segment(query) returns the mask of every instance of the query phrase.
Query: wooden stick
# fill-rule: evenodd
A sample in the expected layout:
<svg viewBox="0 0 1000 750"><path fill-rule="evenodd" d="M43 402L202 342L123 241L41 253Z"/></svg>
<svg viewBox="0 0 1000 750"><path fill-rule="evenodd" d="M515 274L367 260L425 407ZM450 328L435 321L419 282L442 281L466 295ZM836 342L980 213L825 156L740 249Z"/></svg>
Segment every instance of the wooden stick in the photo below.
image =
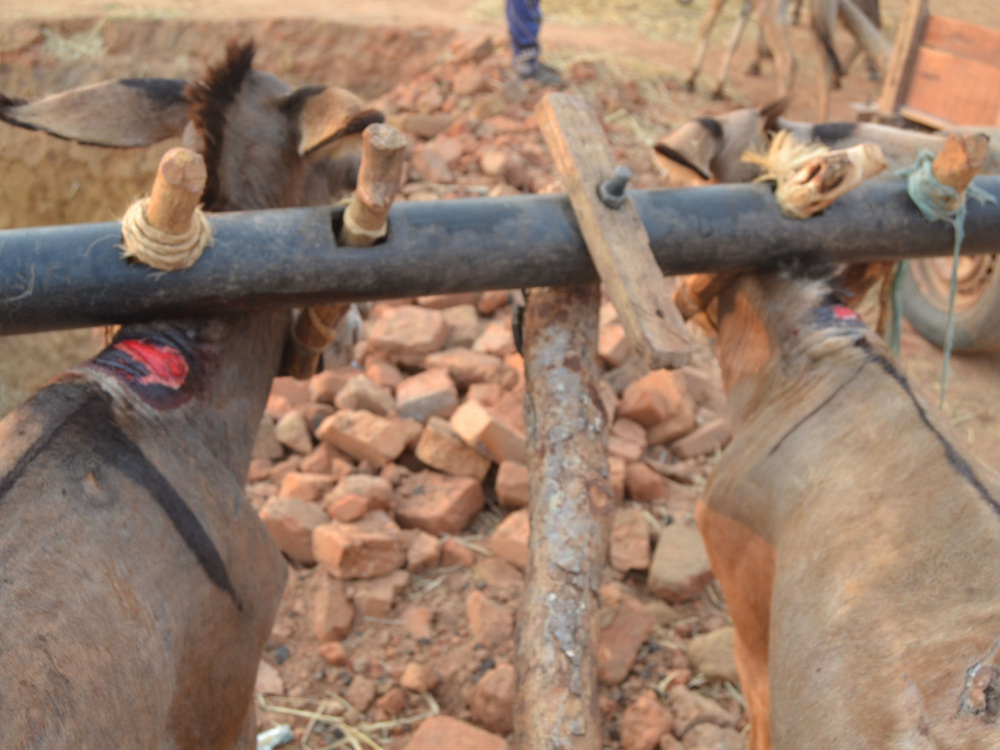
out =
<svg viewBox="0 0 1000 750"><path fill-rule="evenodd" d="M175 147L166 152L160 162L146 211L146 217L149 223L158 230L175 235L184 235L188 230L195 210L200 202L207 178L205 162L200 154L183 147Z"/></svg>
<svg viewBox="0 0 1000 750"><path fill-rule="evenodd" d="M515 659L517 682L514 717L514 749L600 750L603 744L597 700L597 653L600 626L599 591L607 550L610 518L616 504L608 476L607 442L611 415L605 414L598 390L601 371L596 357L600 294L597 284L573 287L533 289L529 294L524 318L527 438L531 482L530 553L526 584L519 609Z"/></svg>
<svg viewBox="0 0 1000 750"><path fill-rule="evenodd" d="M908 86L908 78L912 61L919 46L927 13L927 0L908 0L901 17L889 64L884 77L884 81L877 108L883 119L888 119L894 116L900 101Z"/></svg>
<svg viewBox="0 0 1000 750"><path fill-rule="evenodd" d="M362 134L362 155L357 187L343 216L343 225L338 239L342 247L370 247L386 236L388 230L387 217L400 185L405 164L406 137L394 127L384 124L374 124L367 127ZM338 324L350 306L345 303L304 308L295 322L284 362L284 373L300 379L311 377L315 373L321 354L336 338Z"/></svg>

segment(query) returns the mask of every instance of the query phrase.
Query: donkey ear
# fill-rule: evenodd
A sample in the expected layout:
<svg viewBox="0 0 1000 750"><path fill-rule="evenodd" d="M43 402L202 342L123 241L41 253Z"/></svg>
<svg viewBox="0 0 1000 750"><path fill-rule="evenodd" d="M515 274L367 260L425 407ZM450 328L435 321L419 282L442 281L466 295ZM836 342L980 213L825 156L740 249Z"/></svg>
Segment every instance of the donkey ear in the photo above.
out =
<svg viewBox="0 0 1000 750"><path fill-rule="evenodd" d="M714 176L711 170L711 163L720 150L721 142L703 123L696 120L684 124L659 140L654 146L654 161L663 176L667 178L673 186L696 186L710 183Z"/></svg>
<svg viewBox="0 0 1000 750"><path fill-rule="evenodd" d="M356 150L360 145L360 133L370 124L384 122L384 115L378 110L366 108L361 100L349 91L334 87L313 87L301 88L289 96L283 105L283 109L297 122L300 135L298 153L305 158L320 154L338 159L344 153Z"/></svg>
<svg viewBox="0 0 1000 750"><path fill-rule="evenodd" d="M183 79L124 79L77 88L30 102L12 99L0 94L0 120L23 128L42 131L57 137L91 145L121 148L147 146L172 136L181 135L188 118Z"/></svg>

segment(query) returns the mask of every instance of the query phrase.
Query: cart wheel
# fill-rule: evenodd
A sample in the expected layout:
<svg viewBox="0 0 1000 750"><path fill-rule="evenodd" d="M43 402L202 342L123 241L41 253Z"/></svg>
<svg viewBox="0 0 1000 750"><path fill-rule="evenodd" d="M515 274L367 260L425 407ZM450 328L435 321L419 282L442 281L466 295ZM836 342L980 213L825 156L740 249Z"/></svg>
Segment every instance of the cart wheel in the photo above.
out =
<svg viewBox="0 0 1000 750"><path fill-rule="evenodd" d="M963 256L959 261L958 284L955 307L954 352L976 352L1000 350L1000 255ZM930 342L943 347L946 329L949 287L952 264L951 258L934 258L909 261L903 280L903 312L915 329Z"/></svg>

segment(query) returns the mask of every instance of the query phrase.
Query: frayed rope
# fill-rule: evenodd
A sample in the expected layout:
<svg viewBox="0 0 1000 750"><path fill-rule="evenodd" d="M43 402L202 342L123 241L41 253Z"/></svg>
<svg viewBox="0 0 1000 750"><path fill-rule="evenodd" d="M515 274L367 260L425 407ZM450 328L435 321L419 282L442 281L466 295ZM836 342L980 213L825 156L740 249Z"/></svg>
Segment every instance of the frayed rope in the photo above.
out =
<svg viewBox="0 0 1000 750"><path fill-rule="evenodd" d="M899 171L898 175L907 177L907 188L910 198L928 221L943 221L952 225L954 233L953 261L948 300L948 308L941 379L942 383L940 405L944 405L950 373L950 360L954 336L954 315L957 286L958 267L962 243L964 239L964 224L967 211L966 201L962 199L955 210L946 207L962 197L959 191L938 181L933 175L931 167L935 156L931 151L921 150L914 165ZM901 301L901 284L893 282L893 330L892 334L894 353L898 356ZM970 183L965 190L965 195L983 203L997 203L994 196ZM897 278L903 273L901 263Z"/></svg>
<svg viewBox="0 0 1000 750"><path fill-rule="evenodd" d="M211 244L212 236L210 224L200 207L195 210L188 231L181 235L174 235L157 229L148 223L146 210L150 198L145 198L131 204L121 221L123 238L122 247L124 257L136 259L158 270L167 271L183 270L193 265L201 256L205 248Z"/></svg>

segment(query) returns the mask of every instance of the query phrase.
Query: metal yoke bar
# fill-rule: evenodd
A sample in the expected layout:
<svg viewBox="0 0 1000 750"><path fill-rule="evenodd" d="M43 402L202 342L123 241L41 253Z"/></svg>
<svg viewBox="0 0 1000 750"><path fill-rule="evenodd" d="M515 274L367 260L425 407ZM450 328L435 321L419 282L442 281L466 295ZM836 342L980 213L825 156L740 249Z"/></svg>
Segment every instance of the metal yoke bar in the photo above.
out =
<svg viewBox="0 0 1000 750"><path fill-rule="evenodd" d="M598 280L566 195L403 203L391 209L387 242L371 248L337 248L333 239L344 209L327 207L216 214L211 217L215 242L192 269L166 274L120 260L120 225L111 223L0 231L0 334L11 334L206 314L270 304L300 305L483 290L592 283ZM954 241L950 225L927 222L912 204L901 180L866 183L808 222L783 219L767 185L727 185L688 189L629 192L648 231L656 260L666 275L774 268L784 263L817 261L848 262L949 255ZM974 203L969 204L963 253L973 255L1000 250L1000 206ZM977 186L1000 196L1000 176L979 177Z"/></svg>

